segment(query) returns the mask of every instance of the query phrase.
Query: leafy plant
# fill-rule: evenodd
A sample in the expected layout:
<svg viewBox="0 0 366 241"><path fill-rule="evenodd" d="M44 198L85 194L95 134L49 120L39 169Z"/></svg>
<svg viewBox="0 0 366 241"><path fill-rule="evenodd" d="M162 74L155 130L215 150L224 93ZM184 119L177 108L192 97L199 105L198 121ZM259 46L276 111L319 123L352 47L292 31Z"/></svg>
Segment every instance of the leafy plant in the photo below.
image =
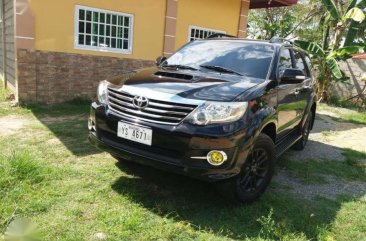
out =
<svg viewBox="0 0 366 241"><path fill-rule="evenodd" d="M323 44L322 48L318 43L301 40L297 40L296 44L310 53L314 57L315 57L319 72L319 78L320 100L328 101L328 89L332 80L344 80L346 77L339 67L338 62L340 60L346 60L356 53L362 52L365 47L364 43L359 43L360 38L357 38L357 34L360 29L361 24L365 19L365 14L362 9L366 6L366 0L352 0L345 11L342 3L337 0L322 0L323 7L327 10L325 17L326 21L324 22L326 27ZM331 29L333 29L333 33L331 36ZM344 39L344 43L342 43L342 39Z"/></svg>
<svg viewBox="0 0 366 241"><path fill-rule="evenodd" d="M322 9L317 5L315 0L308 0L304 1L300 1L299 4L289 7L282 7L259 9L251 10L249 15L248 36L255 39L269 39L275 36L286 38L291 38L294 36L305 37L303 36L311 37L312 40L321 40L321 34L317 34L318 32L313 31L315 22L315 24L320 21L316 17Z"/></svg>
<svg viewBox="0 0 366 241"><path fill-rule="evenodd" d="M257 220L262 226L260 233L260 236L266 239L276 239L277 235L276 234L276 224L274 220L273 219L273 209L271 208L269 213L268 216L263 216L257 219Z"/></svg>

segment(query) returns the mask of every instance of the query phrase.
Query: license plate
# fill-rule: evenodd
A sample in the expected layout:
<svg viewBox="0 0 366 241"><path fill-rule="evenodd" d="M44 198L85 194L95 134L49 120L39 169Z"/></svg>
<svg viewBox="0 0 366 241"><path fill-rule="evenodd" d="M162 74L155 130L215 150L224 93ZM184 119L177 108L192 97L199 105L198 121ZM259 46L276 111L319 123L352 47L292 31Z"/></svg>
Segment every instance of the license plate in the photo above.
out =
<svg viewBox="0 0 366 241"><path fill-rule="evenodd" d="M117 136L122 138L125 139L140 143L151 146L152 140L152 129L142 127L134 125L129 124L124 122L119 122L118 125Z"/></svg>

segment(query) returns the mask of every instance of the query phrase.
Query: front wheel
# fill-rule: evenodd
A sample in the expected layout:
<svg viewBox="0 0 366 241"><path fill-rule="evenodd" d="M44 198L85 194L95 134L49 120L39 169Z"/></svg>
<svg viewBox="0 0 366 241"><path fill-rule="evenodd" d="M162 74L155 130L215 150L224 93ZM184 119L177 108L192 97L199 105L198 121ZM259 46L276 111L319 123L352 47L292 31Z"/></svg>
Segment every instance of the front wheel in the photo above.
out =
<svg viewBox="0 0 366 241"><path fill-rule="evenodd" d="M271 138L264 134L259 134L249 155L242 168L241 173L237 176L229 180L219 184L219 191L226 196L234 198L243 203L249 203L258 199L265 191L269 184L274 172L275 162L275 149L274 144Z"/></svg>

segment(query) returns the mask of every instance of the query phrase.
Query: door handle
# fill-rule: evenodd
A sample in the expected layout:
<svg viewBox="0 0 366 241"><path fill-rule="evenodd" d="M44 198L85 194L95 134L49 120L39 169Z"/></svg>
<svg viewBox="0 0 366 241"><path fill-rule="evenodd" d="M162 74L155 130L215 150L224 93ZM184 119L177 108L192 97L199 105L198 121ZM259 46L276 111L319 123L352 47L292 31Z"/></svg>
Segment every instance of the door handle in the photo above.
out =
<svg viewBox="0 0 366 241"><path fill-rule="evenodd" d="M292 93L295 93L293 94L297 96L300 92L300 89L296 88L298 89L294 89L296 90Z"/></svg>

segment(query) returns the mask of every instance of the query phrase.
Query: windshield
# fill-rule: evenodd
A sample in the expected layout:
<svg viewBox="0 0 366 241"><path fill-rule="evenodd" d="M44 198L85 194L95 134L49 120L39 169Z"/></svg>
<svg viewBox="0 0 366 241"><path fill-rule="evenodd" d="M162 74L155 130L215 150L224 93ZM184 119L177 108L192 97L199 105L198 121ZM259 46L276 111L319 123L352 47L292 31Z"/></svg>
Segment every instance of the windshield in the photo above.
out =
<svg viewBox="0 0 366 241"><path fill-rule="evenodd" d="M207 68L201 68L204 66L217 66L234 71L241 74L241 75L265 79L267 76L274 52L274 47L267 44L251 42L247 43L240 41L211 40L207 41L195 41L184 47L167 59L164 65L180 65L208 71Z"/></svg>

